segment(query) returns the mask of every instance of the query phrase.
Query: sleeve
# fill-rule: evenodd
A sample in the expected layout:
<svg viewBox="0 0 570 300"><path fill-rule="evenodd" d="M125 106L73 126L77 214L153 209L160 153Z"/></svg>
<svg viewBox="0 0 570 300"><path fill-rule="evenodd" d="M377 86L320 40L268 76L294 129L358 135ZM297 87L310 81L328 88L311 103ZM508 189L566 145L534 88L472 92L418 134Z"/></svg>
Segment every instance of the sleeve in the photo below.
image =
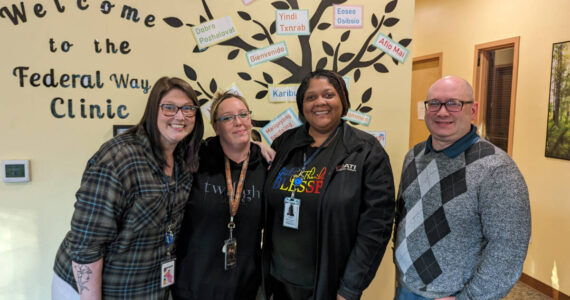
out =
<svg viewBox="0 0 570 300"><path fill-rule="evenodd" d="M401 174L398 191L396 198L395 213L393 235L393 242L396 246L397 233L399 224L405 214L405 202L402 196L405 187L403 185L404 181L406 181L406 175L407 177L406 171L409 164L413 162L413 155L410 155L410 151L405 157L404 162L402 168Z"/></svg>
<svg viewBox="0 0 570 300"><path fill-rule="evenodd" d="M347 262L346 267L337 292L347 299L359 299L363 291L370 283L375 275L383 256L391 235L394 215L394 185L393 176L388 156L380 145L375 142L363 165L362 192L362 206L357 227L357 234L354 246Z"/></svg>
<svg viewBox="0 0 570 300"><path fill-rule="evenodd" d="M498 299L504 297L520 277L527 251L531 230L531 223L528 191L524 179L515 164L511 162L512 164L498 167L485 181L480 187L479 192L480 212L482 225L483 239L488 242L482 251L480 261L473 276L460 293L456 295L456 299Z"/></svg>
<svg viewBox="0 0 570 300"><path fill-rule="evenodd" d="M88 264L96 261L103 257L107 245L114 240L117 235L119 226L117 219L120 210L122 195L122 185L113 169L103 164L95 162L92 158L88 164L82 178L81 185L76 194L75 208L71 222L71 229L68 239L72 262L73 261L79 264Z"/></svg>

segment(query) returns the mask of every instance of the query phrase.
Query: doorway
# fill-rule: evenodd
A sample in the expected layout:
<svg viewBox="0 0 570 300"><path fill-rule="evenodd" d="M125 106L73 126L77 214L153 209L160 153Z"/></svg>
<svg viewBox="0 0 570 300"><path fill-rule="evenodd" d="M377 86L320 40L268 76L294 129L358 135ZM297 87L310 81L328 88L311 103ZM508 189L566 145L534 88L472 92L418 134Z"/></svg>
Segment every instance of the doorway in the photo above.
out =
<svg viewBox="0 0 570 300"><path fill-rule="evenodd" d="M474 99L479 102L479 111L476 122L478 129L478 134L511 155L514 131L514 120L518 66L519 37L515 37L488 43L480 44L475 46L474 89Z"/></svg>
<svg viewBox="0 0 570 300"><path fill-rule="evenodd" d="M430 86L442 76L442 53L432 54L414 58L412 68L412 84L410 110L410 123L409 146L411 148L416 144L426 140L429 136L429 132L425 124L424 117L425 107L423 102L425 101Z"/></svg>

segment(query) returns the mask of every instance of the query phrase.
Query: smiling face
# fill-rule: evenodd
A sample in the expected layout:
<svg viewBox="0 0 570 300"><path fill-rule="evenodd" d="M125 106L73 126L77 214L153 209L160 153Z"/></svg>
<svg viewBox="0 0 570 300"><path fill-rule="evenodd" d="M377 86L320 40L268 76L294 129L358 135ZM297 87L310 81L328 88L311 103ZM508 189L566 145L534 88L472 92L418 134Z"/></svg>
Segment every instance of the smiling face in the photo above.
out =
<svg viewBox="0 0 570 300"><path fill-rule="evenodd" d="M322 134L329 134L340 124L343 107L338 93L332 84L330 84L327 78L317 78L319 77L311 79L303 98L303 114L310 126L309 132L313 131Z"/></svg>
<svg viewBox="0 0 570 300"><path fill-rule="evenodd" d="M458 112L449 112L443 104L438 112L430 112L426 109L425 116L425 123L432 136L432 145L435 150L441 150L446 148L451 145L469 132L471 127L471 120L475 120L478 109L478 102L470 104L464 104L462 110ZM433 84L428 93L428 100L436 99L441 102L445 102L450 99L455 99L465 101L473 101L473 96L472 89L466 81L460 78L452 76L448 76L439 80Z"/></svg>
<svg viewBox="0 0 570 300"><path fill-rule="evenodd" d="M159 107L157 119L157 125L160 136L160 140L162 149L168 149L173 151L176 147L176 145L192 132L195 122L195 116L191 117L185 117L180 109L175 115L169 117L165 115ZM186 105L194 105L191 100L182 90L175 88L166 93L162 98L159 105L166 104L171 104L178 107Z"/></svg>
<svg viewBox="0 0 570 300"><path fill-rule="evenodd" d="M245 112L248 112L248 109L244 103L238 98L227 98L220 103L217 109L216 118L227 115L230 116L235 116L234 120L229 120L224 122L217 119L214 124L214 129L217 135L219 135L221 144L233 148L239 148L243 146L247 146L250 143L252 126L251 117L243 118L234 115Z"/></svg>

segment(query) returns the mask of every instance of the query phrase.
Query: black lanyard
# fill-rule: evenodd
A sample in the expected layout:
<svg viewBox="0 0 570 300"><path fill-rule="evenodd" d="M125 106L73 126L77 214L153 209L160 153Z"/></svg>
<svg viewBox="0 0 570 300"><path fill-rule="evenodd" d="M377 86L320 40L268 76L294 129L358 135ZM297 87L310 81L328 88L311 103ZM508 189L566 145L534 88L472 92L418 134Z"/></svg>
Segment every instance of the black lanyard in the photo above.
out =
<svg viewBox="0 0 570 300"><path fill-rule="evenodd" d="M304 158L304 161L300 174L304 174L305 170L308 165L320 152L329 141L336 135L340 128L341 127L337 127L335 131L330 134L327 138L307 160L305 154L303 154ZM290 198L294 198L295 192L298 186L300 186L303 180L300 176L294 179L294 185L293 190Z"/></svg>
<svg viewBox="0 0 570 300"><path fill-rule="evenodd" d="M176 164L174 163L175 187L172 199L167 199L167 227L165 235L165 242L168 248L167 253L170 257L170 250L174 240L174 235L172 229L172 212L174 203L176 202L178 186L178 173ZM170 184L166 175L164 175L164 179L166 183L167 195L170 196L170 190L169 188Z"/></svg>

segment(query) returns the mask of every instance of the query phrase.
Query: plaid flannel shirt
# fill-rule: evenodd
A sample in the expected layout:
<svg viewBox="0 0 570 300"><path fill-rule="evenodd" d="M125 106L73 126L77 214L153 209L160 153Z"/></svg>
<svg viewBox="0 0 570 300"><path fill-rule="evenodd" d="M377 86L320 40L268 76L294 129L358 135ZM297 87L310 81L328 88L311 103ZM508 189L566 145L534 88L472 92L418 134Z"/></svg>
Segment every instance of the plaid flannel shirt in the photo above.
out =
<svg viewBox="0 0 570 300"><path fill-rule="evenodd" d="M167 257L167 246L165 242L165 235L169 221L167 215L170 200L175 196L174 202L170 205L170 218L175 236L179 231L181 222L191 186L192 174L177 160L177 176L166 177L155 158L146 135L135 135L125 134L106 142L88 162L82 178L81 185L76 194L75 210L71 222L71 229L67 234L57 253L54 268L55 273L77 290L71 263L88 264L103 258L102 291L104 299L167 299L168 289L160 287L161 264ZM175 251L173 243L171 251Z"/></svg>

